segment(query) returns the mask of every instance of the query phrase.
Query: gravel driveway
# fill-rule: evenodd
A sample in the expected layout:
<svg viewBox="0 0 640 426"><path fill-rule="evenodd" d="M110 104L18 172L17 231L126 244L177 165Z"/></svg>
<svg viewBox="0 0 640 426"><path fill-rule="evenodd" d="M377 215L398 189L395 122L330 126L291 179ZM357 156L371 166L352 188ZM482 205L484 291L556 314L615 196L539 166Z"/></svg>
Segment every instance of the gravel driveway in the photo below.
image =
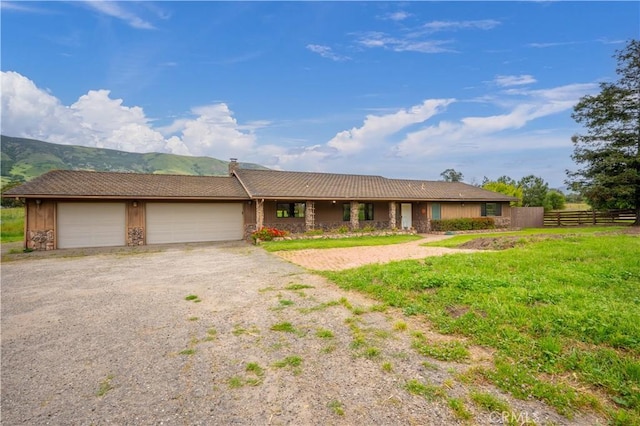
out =
<svg viewBox="0 0 640 426"><path fill-rule="evenodd" d="M426 324L389 309L376 309L374 304L360 295L344 292L318 276L243 242L166 247L153 251L120 250L90 253L65 251L2 263L1 410L3 425L100 425L107 424L130 425L165 424L173 425L340 424L456 424L460 422L447 405L447 398L461 398L477 424L499 424L499 414L481 411L465 399L469 389L453 376L475 364L489 362L490 353L477 349L471 364L446 363L422 357L411 348L411 332L419 330L432 339L452 339L432 333ZM517 410L538 423L579 424L584 418L570 422L536 401L514 401L487 385L477 384L474 388L497 394ZM430 400L404 389L410 379L439 388L441 392ZM184 300L187 295L197 295L196 301ZM406 330L397 323L401 320L407 324Z"/></svg>

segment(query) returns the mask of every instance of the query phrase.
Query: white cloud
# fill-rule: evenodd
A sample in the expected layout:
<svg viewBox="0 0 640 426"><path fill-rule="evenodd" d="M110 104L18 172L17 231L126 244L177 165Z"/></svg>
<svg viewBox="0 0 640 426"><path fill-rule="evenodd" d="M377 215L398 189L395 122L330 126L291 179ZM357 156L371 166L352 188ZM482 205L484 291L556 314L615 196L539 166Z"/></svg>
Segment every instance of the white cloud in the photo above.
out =
<svg viewBox="0 0 640 426"><path fill-rule="evenodd" d="M501 22L493 19L488 19L484 20L458 21L432 21L423 25L423 28L429 32L450 31L473 29L485 30L489 30L494 28L501 24Z"/></svg>
<svg viewBox="0 0 640 426"><path fill-rule="evenodd" d="M4 11L10 11L30 13L51 13L43 9L29 5L25 5L25 2L20 2L20 3L12 1L4 1L4 0L0 2L0 9Z"/></svg>
<svg viewBox="0 0 640 426"><path fill-rule="evenodd" d="M454 51L444 46L452 42L449 40L418 40L414 38L396 38L380 32L369 32L360 35L356 42L364 47L373 48L383 48L399 52L411 51L425 53L433 53L452 52Z"/></svg>
<svg viewBox="0 0 640 426"><path fill-rule="evenodd" d="M385 141L385 138L396 133L409 126L426 121L434 115L445 109L447 105L453 102L453 99L434 99L424 101L422 104L414 106L409 109L402 109L394 113L385 115L368 115L365 119L361 127L354 128L340 132L327 143L328 146L334 148L341 154L351 154L359 152L365 149L374 147Z"/></svg>
<svg viewBox="0 0 640 426"><path fill-rule="evenodd" d="M571 45L579 44L579 42L574 41L570 41L568 42L554 42L538 43L536 42L527 44L528 47L539 48L546 48Z"/></svg>
<svg viewBox="0 0 640 426"><path fill-rule="evenodd" d="M333 52L332 47L320 45L314 44L309 44L305 47L312 52L319 54L322 57L336 61L345 61L351 59L347 56L340 55Z"/></svg>
<svg viewBox="0 0 640 426"><path fill-rule="evenodd" d="M533 76L529 75L497 75L494 81L498 86L504 87L524 85L532 84L537 81Z"/></svg>
<svg viewBox="0 0 640 426"><path fill-rule="evenodd" d="M63 105L56 97L37 87L32 81L16 72L1 72L2 94L2 134L13 136L38 139L59 144L70 144L122 150L132 152L162 152L186 155L198 155L224 158L248 155L255 151L255 130L269 125L265 120L239 125L227 105L222 103L193 108L189 118L179 118L166 127L154 128L142 108L125 106L122 99L111 99L109 90L93 90L82 96L70 106Z"/></svg>
<svg viewBox="0 0 640 426"><path fill-rule="evenodd" d="M139 29L156 29L150 22L146 21L130 11L124 8L122 3L109 1L85 1L84 4L96 11L102 14L119 19L125 22L131 27Z"/></svg>
<svg viewBox="0 0 640 426"><path fill-rule="evenodd" d="M581 97L597 89L597 84L572 84L549 89L537 90L514 90L509 94L517 94L526 98L515 103L502 101L498 104L510 110L503 114L480 117L465 117L456 122L443 122L409 133L395 148L396 153L401 156L423 157L460 144L469 144L485 152L495 149L492 141L501 139L500 132L522 128L530 122L539 118L567 111L571 109ZM536 143L536 149L545 146L545 141L541 140ZM509 138L504 138L504 144L514 145L513 139L508 143ZM516 145L521 150L523 145Z"/></svg>
<svg viewBox="0 0 640 426"><path fill-rule="evenodd" d="M396 12L390 13L384 17L387 19L395 21L401 21L406 19L411 16L413 15L409 13L404 11L398 11Z"/></svg>

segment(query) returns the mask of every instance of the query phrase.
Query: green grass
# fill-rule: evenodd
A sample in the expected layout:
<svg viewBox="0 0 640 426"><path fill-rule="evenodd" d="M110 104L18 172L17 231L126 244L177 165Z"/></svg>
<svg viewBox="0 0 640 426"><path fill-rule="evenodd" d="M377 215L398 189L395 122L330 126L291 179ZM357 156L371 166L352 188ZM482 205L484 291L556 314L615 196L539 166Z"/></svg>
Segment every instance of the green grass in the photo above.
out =
<svg viewBox="0 0 640 426"><path fill-rule="evenodd" d="M455 248L469 241L479 238L483 238L521 236L523 237L541 235L587 235L604 232L609 233L624 229L624 227L614 226L591 226L589 227L551 228L529 228L518 231L490 232L479 234L467 234L457 235L448 239L423 244L423 246L444 247Z"/></svg>
<svg viewBox="0 0 640 426"><path fill-rule="evenodd" d="M0 209L0 241L3 243L22 241L24 237L24 208L21 207L17 208L4 208Z"/></svg>
<svg viewBox="0 0 640 426"><path fill-rule="evenodd" d="M343 288L359 290L390 306L427 318L440 333L466 336L469 343L494 348L494 367L483 372L484 379L519 398L537 398L556 408L558 412L570 416L574 411L595 410L604 413L611 419L640 419L640 277L640 238L635 236L585 233L564 238L529 242L522 247L496 252L451 255L416 261L411 260L381 265L370 265L346 271L323 273ZM445 349L462 354L463 346ZM549 233L546 229L537 232Z"/></svg>
<svg viewBox="0 0 640 426"><path fill-rule="evenodd" d="M463 401L458 398L448 398L447 403L450 408L458 419L465 421L470 420L474 417L466 408Z"/></svg>
<svg viewBox="0 0 640 426"><path fill-rule="evenodd" d="M278 361L273 364L276 368L295 367L299 367L302 363L302 359L300 356L294 355L295 356L290 356L285 358L282 360Z"/></svg>
<svg viewBox="0 0 640 426"><path fill-rule="evenodd" d="M391 235L389 236L364 236L329 239L309 239L274 241L267 241L262 243L261 247L270 252L279 251L287 251L309 249L320 249L368 246L388 245L408 242L421 239L422 237L415 235Z"/></svg>
<svg viewBox="0 0 640 426"><path fill-rule="evenodd" d="M278 331L283 332L294 333L297 331L296 330L291 323L287 322L281 322L283 323L278 323L273 325L270 329L273 331Z"/></svg>
<svg viewBox="0 0 640 426"><path fill-rule="evenodd" d="M336 400L332 400L326 405L337 415L343 416L345 414L344 407L344 406L340 401Z"/></svg>
<svg viewBox="0 0 640 426"><path fill-rule="evenodd" d="M108 375L104 380L100 382L98 389L95 394L99 397L103 396L111 390L113 389L113 384L112 386L111 381L114 377L114 375Z"/></svg>

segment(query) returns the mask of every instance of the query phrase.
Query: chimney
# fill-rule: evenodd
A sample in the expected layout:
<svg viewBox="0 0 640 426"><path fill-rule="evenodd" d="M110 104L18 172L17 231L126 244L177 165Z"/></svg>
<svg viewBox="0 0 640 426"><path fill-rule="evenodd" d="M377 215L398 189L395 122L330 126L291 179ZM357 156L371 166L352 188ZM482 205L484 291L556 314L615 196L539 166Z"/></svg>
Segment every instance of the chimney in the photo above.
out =
<svg viewBox="0 0 640 426"><path fill-rule="evenodd" d="M236 169L237 170L239 167L239 163L237 162L237 158L230 158L230 163L229 161L228 167L229 175L232 176Z"/></svg>

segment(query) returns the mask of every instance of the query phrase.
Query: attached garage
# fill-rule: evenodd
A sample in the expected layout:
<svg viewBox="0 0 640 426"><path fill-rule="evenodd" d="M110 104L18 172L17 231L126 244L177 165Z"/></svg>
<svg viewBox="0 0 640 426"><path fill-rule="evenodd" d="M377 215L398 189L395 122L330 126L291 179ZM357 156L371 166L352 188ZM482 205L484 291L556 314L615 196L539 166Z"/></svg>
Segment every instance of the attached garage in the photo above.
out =
<svg viewBox="0 0 640 426"><path fill-rule="evenodd" d="M243 236L243 228L242 203L173 203L147 202L146 207L146 236L147 244L196 242L242 240Z"/></svg>
<svg viewBox="0 0 640 426"><path fill-rule="evenodd" d="M80 203L68 202L59 202L57 208L57 248L103 247L108 246L125 246L125 203L121 202Z"/></svg>

